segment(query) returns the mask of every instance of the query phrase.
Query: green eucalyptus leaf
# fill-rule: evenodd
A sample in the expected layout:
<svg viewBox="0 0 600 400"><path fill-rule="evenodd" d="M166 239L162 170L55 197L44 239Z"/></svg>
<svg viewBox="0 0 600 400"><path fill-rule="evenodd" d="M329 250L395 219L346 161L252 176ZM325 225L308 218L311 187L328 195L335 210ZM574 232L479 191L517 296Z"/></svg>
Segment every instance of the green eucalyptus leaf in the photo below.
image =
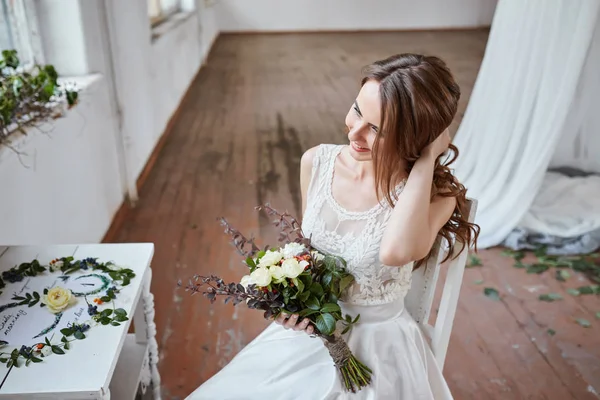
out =
<svg viewBox="0 0 600 400"><path fill-rule="evenodd" d="M303 302L307 302L307 301L311 295L312 294L308 291L305 291L298 295L298 299Z"/></svg>
<svg viewBox="0 0 600 400"><path fill-rule="evenodd" d="M550 302L563 299L562 295L561 295L557 293L549 293L547 294L542 294L539 296L539 300Z"/></svg>
<svg viewBox="0 0 600 400"><path fill-rule="evenodd" d="M320 310L320 304L318 300L315 296L311 295L310 296L305 303L307 308L314 310Z"/></svg>
<svg viewBox="0 0 600 400"><path fill-rule="evenodd" d="M499 301L500 300L500 296L498 291L494 288L493 288L488 287L484 288L484 295L491 299L495 301Z"/></svg>
<svg viewBox="0 0 600 400"><path fill-rule="evenodd" d="M591 327L591 323L586 319L582 318L577 318L576 321L580 326L587 328Z"/></svg>
<svg viewBox="0 0 600 400"><path fill-rule="evenodd" d="M316 296L318 298L320 298L324 293L323 287L317 282L314 282L310 287L310 292Z"/></svg>
<svg viewBox="0 0 600 400"><path fill-rule="evenodd" d="M352 284L354 280L354 277L351 275L347 275L343 277L340 282L340 287L339 289L340 293L344 292L344 290Z"/></svg>
<svg viewBox="0 0 600 400"><path fill-rule="evenodd" d="M324 274L321 281L323 285L329 287L331 283L333 278L333 274L330 272L328 272Z"/></svg>
<svg viewBox="0 0 600 400"><path fill-rule="evenodd" d="M341 311L340 306L337 304L331 303L327 303L322 306L320 311L324 313L338 312Z"/></svg>
<svg viewBox="0 0 600 400"><path fill-rule="evenodd" d="M73 333L72 329L68 328L64 328L60 330L61 334L68 337L69 336L73 334Z"/></svg>
<svg viewBox="0 0 600 400"><path fill-rule="evenodd" d="M581 286L583 287L579 287L578 290L580 293L581 294L586 294L584 295L590 294L594 294L595 292L595 288L592 286Z"/></svg>
<svg viewBox="0 0 600 400"><path fill-rule="evenodd" d="M318 316L316 321L316 325L318 329L321 333L325 335L330 335L334 333L335 327L335 323L336 323L335 319L330 313L325 313Z"/></svg>
<svg viewBox="0 0 600 400"><path fill-rule="evenodd" d="M319 313L319 310L315 310L307 308L308 309L304 309L297 314L301 317L306 317Z"/></svg>
<svg viewBox="0 0 600 400"><path fill-rule="evenodd" d="M540 274L544 272L549 269L549 266L544 264L533 264L526 267L526 272L529 273L533 273Z"/></svg>

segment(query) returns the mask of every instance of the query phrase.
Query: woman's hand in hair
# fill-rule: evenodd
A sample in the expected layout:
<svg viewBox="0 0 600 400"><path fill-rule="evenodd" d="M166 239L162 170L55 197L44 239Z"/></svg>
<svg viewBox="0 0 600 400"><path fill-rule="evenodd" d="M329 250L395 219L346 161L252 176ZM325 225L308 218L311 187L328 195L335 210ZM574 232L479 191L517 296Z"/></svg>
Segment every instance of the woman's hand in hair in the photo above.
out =
<svg viewBox="0 0 600 400"><path fill-rule="evenodd" d="M434 141L424 148L423 153L422 151L422 156L428 156L435 159L443 154L448 148L451 142L450 132L447 127Z"/></svg>

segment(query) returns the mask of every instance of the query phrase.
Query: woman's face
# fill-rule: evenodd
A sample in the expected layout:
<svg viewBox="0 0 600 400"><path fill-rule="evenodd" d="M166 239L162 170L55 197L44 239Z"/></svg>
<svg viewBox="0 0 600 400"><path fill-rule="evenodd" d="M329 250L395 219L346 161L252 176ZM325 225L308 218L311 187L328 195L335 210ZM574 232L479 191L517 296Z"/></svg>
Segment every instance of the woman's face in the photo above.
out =
<svg viewBox="0 0 600 400"><path fill-rule="evenodd" d="M381 117L381 102L379 94L379 83L375 81L367 81L362 87L354 103L346 116L345 122L348 129L348 138L350 142L350 153L355 160L359 161L368 161L372 160L372 150L379 128Z"/></svg>

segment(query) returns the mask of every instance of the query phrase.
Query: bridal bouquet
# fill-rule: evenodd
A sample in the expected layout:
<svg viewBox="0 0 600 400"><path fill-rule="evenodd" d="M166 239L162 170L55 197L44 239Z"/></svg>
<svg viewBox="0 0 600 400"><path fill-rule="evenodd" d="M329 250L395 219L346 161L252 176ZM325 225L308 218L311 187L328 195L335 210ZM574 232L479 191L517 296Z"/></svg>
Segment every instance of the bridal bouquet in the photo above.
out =
<svg viewBox="0 0 600 400"><path fill-rule="evenodd" d="M280 242L284 243L283 247L261 249L255 244L253 239L248 239L221 217L221 223L225 228L225 233L232 237L232 242L242 256L249 273L238 283L226 283L217 276L203 276L195 275L185 287L193 294L201 292L213 303L218 295L225 296L225 303L232 302L234 306L243 303L250 308L264 311L264 319L276 318L281 313L298 313L300 322L307 317L315 328L314 336L322 338L339 372L344 385L347 390L354 392L370 383L372 371L355 357L341 335L348 331L359 318L358 314L354 319L348 315L343 316L338 300L342 293L355 279L345 270L346 262L341 258L323 253L311 247L310 240L304 236L297 220L287 213L280 213L268 205L256 209L267 211L268 215L275 218L274 223L280 230ZM340 334L337 326L345 327Z"/></svg>

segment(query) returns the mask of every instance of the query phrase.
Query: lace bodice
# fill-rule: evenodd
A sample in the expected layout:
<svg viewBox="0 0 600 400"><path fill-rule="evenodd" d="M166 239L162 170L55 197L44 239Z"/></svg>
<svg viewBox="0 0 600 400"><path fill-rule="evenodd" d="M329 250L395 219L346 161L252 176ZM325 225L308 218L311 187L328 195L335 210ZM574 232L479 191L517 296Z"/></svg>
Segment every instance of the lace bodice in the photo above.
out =
<svg viewBox="0 0 600 400"><path fill-rule="evenodd" d="M314 158L311 181L308 189L306 209L302 224L303 233L311 238L313 246L322 251L342 257L346 260L348 269L355 277L355 283L345 292L343 300L349 303L365 305L384 304L405 296L410 287L413 263L400 267L385 266L379 260L380 243L392 209L384 199L371 209L363 212L353 212L344 209L332 196L332 189L335 161L344 146L332 145L320 145ZM402 190L403 183L396 188L398 192Z"/></svg>

